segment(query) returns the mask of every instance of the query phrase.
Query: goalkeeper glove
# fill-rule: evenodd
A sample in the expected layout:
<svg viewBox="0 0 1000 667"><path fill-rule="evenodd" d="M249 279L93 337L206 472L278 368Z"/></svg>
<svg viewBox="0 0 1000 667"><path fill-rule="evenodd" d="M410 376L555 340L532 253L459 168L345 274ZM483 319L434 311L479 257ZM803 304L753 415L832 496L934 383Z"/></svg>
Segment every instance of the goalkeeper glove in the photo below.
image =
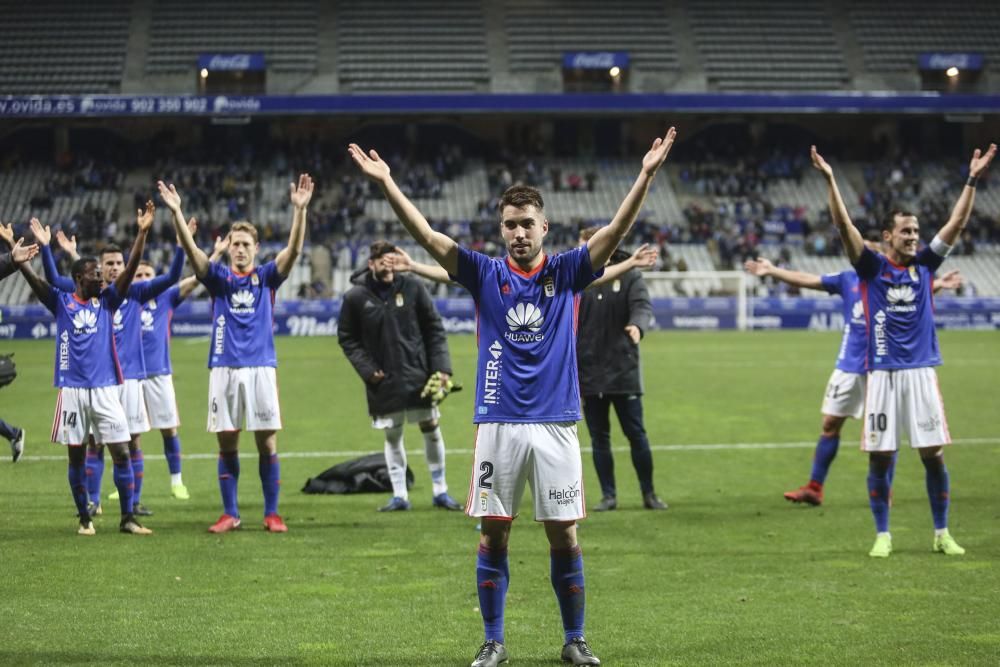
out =
<svg viewBox="0 0 1000 667"><path fill-rule="evenodd" d="M421 393L421 398L430 397L432 405L437 405L442 401L453 391L461 390L461 386L454 383L451 378L438 371L431 374L426 383Z"/></svg>

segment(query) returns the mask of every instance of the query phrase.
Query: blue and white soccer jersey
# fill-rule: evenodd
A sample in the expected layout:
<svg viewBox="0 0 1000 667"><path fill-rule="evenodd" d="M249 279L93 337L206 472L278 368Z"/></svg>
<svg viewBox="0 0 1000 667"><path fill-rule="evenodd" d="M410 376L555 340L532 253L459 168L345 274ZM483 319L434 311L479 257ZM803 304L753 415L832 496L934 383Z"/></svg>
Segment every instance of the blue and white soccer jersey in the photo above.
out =
<svg viewBox="0 0 1000 667"><path fill-rule="evenodd" d="M172 369L169 350L170 338L170 324L174 310L182 301L179 287L175 285L156 297L146 301L142 305L141 319L143 354L146 367L147 376L143 383L143 389L148 417L152 428L159 429L177 428L180 423L172 377Z"/></svg>
<svg viewBox="0 0 1000 667"><path fill-rule="evenodd" d="M201 280L213 298L213 324L209 358L210 369L208 430L214 432L240 430L245 422L247 430L279 430L281 423L276 374L276 358L273 333L273 305L276 291L285 278L272 261L254 268L246 274L239 274L220 264L210 264L208 272Z"/></svg>
<svg viewBox="0 0 1000 667"><path fill-rule="evenodd" d="M82 445L91 432L99 444L128 442L129 434L125 412L118 398L122 375L116 351L112 327L112 315L122 300L114 286L109 286L96 298L86 301L79 300L75 294L52 286L45 305L56 318L56 350L54 384L59 390L52 430L52 441L68 445Z"/></svg>
<svg viewBox="0 0 1000 667"><path fill-rule="evenodd" d="M836 274L828 274L821 277L822 288L830 294L838 294L842 297L844 326L843 334L835 368L828 381L821 409L821 414L839 417L852 417L860 420L864 409L866 354L866 327L858 277L854 269Z"/></svg>
<svg viewBox="0 0 1000 667"><path fill-rule="evenodd" d="M478 425L473 472L466 512L475 517L514 518L526 483L532 487L536 520L571 521L585 516L582 483L582 467L575 423L581 418L576 358L576 323L579 293L595 279L588 248L583 247L546 258L532 273L523 272L508 259L496 259L459 247L457 281L469 290L476 302L478 351L474 422Z"/></svg>
<svg viewBox="0 0 1000 667"><path fill-rule="evenodd" d="M861 447L867 451L896 451L904 433L914 448L944 445L951 442L934 367L942 364L933 317L933 277L944 258L929 248L920 251L909 266L895 265L884 256L865 248L855 267L860 278L867 325L867 361L869 370Z"/></svg>

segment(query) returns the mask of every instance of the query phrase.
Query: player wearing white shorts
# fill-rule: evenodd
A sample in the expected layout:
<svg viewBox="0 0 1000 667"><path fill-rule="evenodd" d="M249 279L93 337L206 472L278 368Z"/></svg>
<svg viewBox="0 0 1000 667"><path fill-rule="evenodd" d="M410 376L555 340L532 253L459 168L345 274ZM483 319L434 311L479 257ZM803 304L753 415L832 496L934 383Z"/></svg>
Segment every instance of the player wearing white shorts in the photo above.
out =
<svg viewBox="0 0 1000 667"><path fill-rule="evenodd" d="M951 442L934 368L942 363L934 323L932 296L933 277L967 224L974 202L977 179L989 166L997 150L993 143L985 154L976 148L969 169L969 178L949 219L927 247L919 251L919 225L915 215L895 210L882 225L882 238L886 248L884 255L865 247L860 233L851 222L835 181L832 169L812 147L812 161L828 180L832 218L859 278L866 325L868 382L863 421L862 449L869 452L868 493L877 533L870 557L888 557L893 549L889 529L889 467L904 433L919 453L926 471L926 482L934 526L933 551L957 556L965 552L948 533L950 479L943 460L943 446Z"/></svg>
<svg viewBox="0 0 1000 667"><path fill-rule="evenodd" d="M213 263L197 246L181 210L181 199L174 186L158 182L160 195L172 212L175 229L198 279L209 290L213 305L213 328L210 341L209 364L208 430L216 433L220 450L218 470L224 513L209 529L212 533L221 533L240 528L241 522L237 499L237 488L240 469L238 448L240 429L253 431L259 455L259 470L264 498L264 528L272 532L287 532L287 526L277 511L280 485L280 471L275 433L281 428L276 372L277 365L272 326L274 294L290 272L303 247L308 205L313 191L313 181L304 173L296 184L290 184L290 196L293 212L289 242L272 261L255 267L255 258L259 250L256 227L246 222L234 223L229 234L229 267Z"/></svg>
<svg viewBox="0 0 1000 667"><path fill-rule="evenodd" d="M835 367L827 383L821 408L822 419L821 434L815 449L809 483L801 487L784 493L784 498L792 502L817 506L823 503L823 487L831 465L838 452L842 427L848 418L860 419L863 415L866 377L866 353L867 349L866 326L857 273L853 269L839 273L819 275L775 267L766 257L746 261L744 266L749 273L762 278L770 277L787 284L806 289L821 290L841 296L844 328ZM956 287L962 282L959 273L955 271L935 281L935 289ZM890 485L894 468L894 458L888 472ZM877 244L868 242L873 250L878 250Z"/></svg>
<svg viewBox="0 0 1000 667"><path fill-rule="evenodd" d="M532 486L536 520L543 522L551 548L551 580L561 612L565 639L561 659L577 665L600 664L584 638L584 590L583 561L576 534L576 520L585 516L580 452L575 423L581 418L575 344L575 319L579 294L595 277L594 267L603 267L635 221L656 172L667 156L676 134L672 127L664 138L657 138L644 158L641 172L611 223L594 235L585 246L549 257L542 250L548 228L539 191L525 186L513 186L504 193L500 203L500 230L508 252L506 259L494 259L461 247L451 238L434 230L393 181L388 166L373 149L367 154L355 144L349 146L350 155L365 175L378 185L407 230L449 274L469 290L477 303L479 348L474 421L478 426L474 466L466 512L482 519L477 570L480 610L484 620L485 640L472 663L473 667L492 667L507 659L503 620L509 575L507 552L510 530L525 484Z"/></svg>
<svg viewBox="0 0 1000 667"><path fill-rule="evenodd" d="M136 521L133 514L134 477L128 454L129 428L127 417L119 398L119 388L123 380L113 334L113 314L121 305L132 281L153 219L153 203L148 201L145 211L139 210L137 235L127 265L106 288L101 289L102 277L97 259L92 257L76 260L71 269L75 289L70 293L37 277L25 263L20 267L37 298L55 315L57 327L55 369L55 385L60 389L52 431L52 440L67 445L69 460L69 480L79 519L79 535L92 535L96 533L88 508L84 442L90 433L99 444L109 446L114 463L114 480L120 494L121 514L120 531L132 534L147 534L151 532ZM47 246L50 239L49 230L32 219L32 227L40 244Z"/></svg>

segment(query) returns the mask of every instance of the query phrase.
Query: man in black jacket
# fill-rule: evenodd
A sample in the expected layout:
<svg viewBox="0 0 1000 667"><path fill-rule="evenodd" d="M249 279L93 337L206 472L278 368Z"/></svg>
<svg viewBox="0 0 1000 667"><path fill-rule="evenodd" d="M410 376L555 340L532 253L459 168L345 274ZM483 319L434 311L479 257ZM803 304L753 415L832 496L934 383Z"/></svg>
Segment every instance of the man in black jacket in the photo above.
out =
<svg viewBox="0 0 1000 667"><path fill-rule="evenodd" d="M371 244L367 270L354 277L354 286L344 296L338 323L338 338L344 353L366 385L368 407L373 427L385 432L385 458L393 488L393 497L380 511L410 510L406 480L407 461L403 441L403 424L417 420L424 437L426 456L433 487L433 505L449 510L462 510L461 506L448 494L445 473L444 443L439 424L440 413L429 397L422 396L425 385L434 373L446 384L452 372L444 327L427 290L417 279L394 273L392 258L388 257L396 248L384 240Z"/></svg>
<svg viewBox="0 0 1000 667"><path fill-rule="evenodd" d="M0 239L4 240L11 248L11 252L0 254L0 280L17 271L20 264L31 260L39 251L37 244L23 245L23 238L15 242L11 225L0 224ZM9 440L10 444L13 462L18 462L22 455L24 449L25 433L24 429L11 425L0 418L0 434ZM14 376L12 372L9 380Z"/></svg>
<svg viewBox="0 0 1000 667"><path fill-rule="evenodd" d="M614 510L617 506L617 498L610 438L610 406L614 405L620 425L630 444L632 461L639 479L644 506L649 509L666 509L667 505L655 495L652 478L653 467L651 451L643 422L641 396L643 391L638 344L644 332L652 324L653 316L647 289L639 271L633 268L617 278L594 285L583 293L580 304L577 349L578 367L585 420L591 437L594 463L602 490L602 499L594 509L598 511ZM585 243L599 228L593 227L581 232L581 243ZM611 263L623 261L629 256L619 250L611 259Z"/></svg>

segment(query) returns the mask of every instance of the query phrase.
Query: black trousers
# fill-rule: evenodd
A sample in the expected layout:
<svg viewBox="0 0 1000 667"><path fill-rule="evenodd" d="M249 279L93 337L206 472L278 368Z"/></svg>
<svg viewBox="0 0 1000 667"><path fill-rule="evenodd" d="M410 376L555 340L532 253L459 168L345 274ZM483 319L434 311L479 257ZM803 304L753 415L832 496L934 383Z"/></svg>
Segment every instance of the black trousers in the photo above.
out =
<svg viewBox="0 0 1000 667"><path fill-rule="evenodd" d="M621 428L629 442L632 462L638 477L642 494L653 492L652 474L653 470L652 456L643 421L643 411L640 394L603 394L583 397L583 409L586 423L591 439L594 463L600 483L603 497L616 497L613 454L611 450L610 429L610 408L613 404Z"/></svg>

